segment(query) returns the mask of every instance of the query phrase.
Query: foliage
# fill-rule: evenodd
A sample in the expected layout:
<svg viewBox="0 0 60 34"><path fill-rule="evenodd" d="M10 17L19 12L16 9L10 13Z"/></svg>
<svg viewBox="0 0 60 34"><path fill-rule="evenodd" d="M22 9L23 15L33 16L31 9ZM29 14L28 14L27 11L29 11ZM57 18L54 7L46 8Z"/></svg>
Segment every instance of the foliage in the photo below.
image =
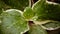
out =
<svg viewBox="0 0 60 34"><path fill-rule="evenodd" d="M44 29L39 25L32 24L30 27L30 29L28 33L29 34L47 34L46 30Z"/></svg>
<svg viewBox="0 0 60 34"><path fill-rule="evenodd" d="M30 18L34 17L34 15L35 15L33 10L29 7L26 7L24 11L23 16L27 19L32 19Z"/></svg>
<svg viewBox="0 0 60 34"><path fill-rule="evenodd" d="M32 7L28 6L29 3L28 0L0 0L0 22L1 20L0 25L0 34L23 34L27 32L29 32L26 34L47 34L46 30L47 29L52 28L60 28L60 20L59 22L60 18L59 20L60 14L60 4L56 4L58 3L54 4L55 3L50 4L51 3L46 2L46 0L38 0L34 5L33 3ZM31 22L28 21L33 21L33 23ZM45 27L46 29L44 29ZM24 2L24 3L23 4L23 2ZM8 9L8 10L7 11L7 9ZM24 9L24 10L23 11L23 9ZM21 10L22 10L22 11L21 12ZM2 13L2 11L3 11L3 12ZM27 19L27 20L26 21L26 19ZM37 24L37 22L38 22L38 23Z"/></svg>
<svg viewBox="0 0 60 34"><path fill-rule="evenodd" d="M27 0L0 0L0 2L4 10L13 8L15 9L19 9L22 10L27 6L29 5L29 1ZM5 8L6 9L4 9L4 8Z"/></svg>
<svg viewBox="0 0 60 34"><path fill-rule="evenodd" d="M28 30L28 25L27 21L24 21L26 20L22 17L20 12L22 11L19 12L19 10L11 9L10 10L6 10L6 12L3 12L2 15L2 23L1 24L2 34L21 34Z"/></svg>

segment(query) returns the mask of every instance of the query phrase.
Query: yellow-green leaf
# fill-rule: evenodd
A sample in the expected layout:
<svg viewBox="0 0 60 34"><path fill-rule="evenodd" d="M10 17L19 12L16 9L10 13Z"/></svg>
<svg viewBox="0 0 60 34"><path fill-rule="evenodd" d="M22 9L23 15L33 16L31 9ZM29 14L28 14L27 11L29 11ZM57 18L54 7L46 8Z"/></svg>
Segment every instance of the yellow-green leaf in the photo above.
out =
<svg viewBox="0 0 60 34"><path fill-rule="evenodd" d="M24 11L23 16L27 19L32 19L33 18L35 14L33 10L29 7L26 7Z"/></svg>

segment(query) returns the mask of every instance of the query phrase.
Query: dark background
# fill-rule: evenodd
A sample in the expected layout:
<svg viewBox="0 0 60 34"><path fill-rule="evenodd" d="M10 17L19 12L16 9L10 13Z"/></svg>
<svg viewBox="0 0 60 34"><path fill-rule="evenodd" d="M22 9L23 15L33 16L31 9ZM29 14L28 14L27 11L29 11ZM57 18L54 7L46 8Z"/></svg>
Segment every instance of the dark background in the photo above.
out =
<svg viewBox="0 0 60 34"><path fill-rule="evenodd" d="M56 3L60 3L60 0L47 0L49 1L56 2ZM35 2L39 0L33 0Z"/></svg>

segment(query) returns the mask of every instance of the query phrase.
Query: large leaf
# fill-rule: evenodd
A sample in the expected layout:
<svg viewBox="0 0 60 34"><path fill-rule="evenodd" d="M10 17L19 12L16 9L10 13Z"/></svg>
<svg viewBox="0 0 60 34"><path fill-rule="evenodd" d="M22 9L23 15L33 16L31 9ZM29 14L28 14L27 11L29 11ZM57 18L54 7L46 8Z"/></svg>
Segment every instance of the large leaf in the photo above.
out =
<svg viewBox="0 0 60 34"><path fill-rule="evenodd" d="M3 1L8 5L12 7L13 8L19 9L22 10L27 6L29 5L29 0L1 0Z"/></svg>
<svg viewBox="0 0 60 34"><path fill-rule="evenodd" d="M22 17L21 13L22 15L22 12L18 10L14 9L9 9L11 10L5 10L7 11L2 13L2 19L3 17L1 25L2 34L22 34L27 31L28 31L28 25L27 21L24 21L26 20Z"/></svg>
<svg viewBox="0 0 60 34"><path fill-rule="evenodd" d="M37 20L41 19L44 20L42 19L53 20L60 20L59 18L60 16L60 4L55 3L57 4L53 3L49 3L45 2L47 0L39 0L41 1L37 1L33 6L32 9L35 10L36 14L38 15L38 19Z"/></svg>
<svg viewBox="0 0 60 34"><path fill-rule="evenodd" d="M33 10L29 7L26 7L24 11L23 16L27 19L32 19L34 16L35 15Z"/></svg>
<svg viewBox="0 0 60 34"><path fill-rule="evenodd" d="M29 34L47 34L46 30L44 30L41 26L32 24L31 26L30 24L30 29L28 33Z"/></svg>

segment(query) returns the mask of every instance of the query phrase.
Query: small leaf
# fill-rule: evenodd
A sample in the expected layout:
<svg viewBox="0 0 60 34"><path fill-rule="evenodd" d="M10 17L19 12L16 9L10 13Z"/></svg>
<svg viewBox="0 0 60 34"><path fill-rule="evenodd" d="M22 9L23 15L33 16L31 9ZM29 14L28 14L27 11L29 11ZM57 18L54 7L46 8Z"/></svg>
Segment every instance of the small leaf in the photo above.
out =
<svg viewBox="0 0 60 34"><path fill-rule="evenodd" d="M26 19L30 19L34 17L35 13L34 15L34 12L30 7L26 7L24 11L23 15Z"/></svg>
<svg viewBox="0 0 60 34"><path fill-rule="evenodd" d="M24 21L26 20L22 17L21 12L20 10L13 9L7 10L5 10L7 11L2 13L2 19L3 17L1 25L2 34L22 34L26 32L27 30L28 32L28 25L27 21Z"/></svg>
<svg viewBox="0 0 60 34"><path fill-rule="evenodd" d="M48 30L54 30L60 28L60 22L58 21L50 21L49 23L43 24L43 27Z"/></svg>
<svg viewBox="0 0 60 34"><path fill-rule="evenodd" d="M28 33L29 34L47 34L46 30L44 30L41 26L32 24L30 27L30 29Z"/></svg>

